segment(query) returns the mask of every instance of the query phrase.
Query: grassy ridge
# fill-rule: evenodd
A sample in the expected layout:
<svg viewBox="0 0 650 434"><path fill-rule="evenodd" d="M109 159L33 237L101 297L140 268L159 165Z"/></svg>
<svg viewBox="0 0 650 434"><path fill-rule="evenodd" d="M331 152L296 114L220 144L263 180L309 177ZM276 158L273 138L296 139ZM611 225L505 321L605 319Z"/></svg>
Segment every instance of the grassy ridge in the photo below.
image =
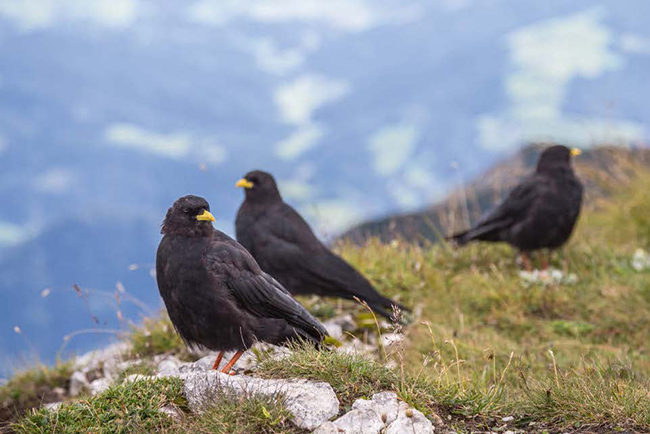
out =
<svg viewBox="0 0 650 434"><path fill-rule="evenodd" d="M638 247L650 250L650 174L637 170L613 195L593 201L583 214L574 237L564 250L553 257L552 266L576 277L557 284L530 283L521 278L514 251L506 246L481 244L454 250L445 245L416 246L402 242L383 244L373 239L363 246L340 244L337 250L371 279L380 291L416 308L416 321L404 329L404 344L387 349L387 360L378 363L357 356L299 348L289 361L265 360L259 368L259 375L270 377L298 377L329 381L346 409L356 399L383 390L394 390L405 400L433 418L439 414L456 432L498 428L503 416L514 416L513 426L536 432L650 431L650 269L636 271L631 260ZM146 432L145 428L155 426L166 432L246 432L297 433L281 404L254 398L245 401L228 399L201 418L189 415L182 421L172 421L151 410L165 402L178 402L178 390L157 383L151 386L152 400L142 402L118 396L133 396L127 385L90 399L110 421L127 410L139 421L130 432ZM171 352L183 357L188 355L167 320L150 320L141 329L133 331L134 354L145 357L161 352ZM73 404L58 411L56 419L41 410L22 420L16 429L22 433L52 432L52 423L74 416L79 432L90 432L95 423ZM30 390L15 379L0 390L0 396L10 388ZM343 308L363 312L363 308L345 302ZM329 316L332 312L319 303L317 307Z"/></svg>
<svg viewBox="0 0 650 434"><path fill-rule="evenodd" d="M443 245L422 247L396 242L387 245L372 240L362 247L346 244L339 247L340 252L371 279L381 291L421 308L420 322L405 330L408 338L400 356L407 370L426 376L458 392L453 399L463 404L451 410L467 414L515 414L523 422L537 421L559 428L605 425L650 430L650 270L636 271L631 260L636 249L650 247L650 175L639 171L624 190L610 197L596 201L583 215L573 239L565 249L555 255L552 266L575 274L575 282L556 284L528 284L520 277L514 251L508 247L479 244L455 251Z"/></svg>

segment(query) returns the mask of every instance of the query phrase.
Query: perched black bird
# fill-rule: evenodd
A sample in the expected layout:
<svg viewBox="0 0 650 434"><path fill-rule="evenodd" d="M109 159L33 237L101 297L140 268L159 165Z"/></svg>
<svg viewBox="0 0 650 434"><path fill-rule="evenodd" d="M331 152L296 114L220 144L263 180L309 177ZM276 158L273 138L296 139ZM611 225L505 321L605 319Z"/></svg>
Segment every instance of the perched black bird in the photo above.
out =
<svg viewBox="0 0 650 434"><path fill-rule="evenodd" d="M236 238L255 258L263 269L274 277L293 294L314 294L352 299L356 297L364 301L376 312L390 319L393 305L407 311L405 307L379 294L363 276L341 258L330 251L323 243L318 240L305 220L290 206L283 201L274 179L270 174L260 171L251 171L235 185L245 189L245 199L238 211L236 222Z"/></svg>
<svg viewBox="0 0 650 434"><path fill-rule="evenodd" d="M472 241L507 242L521 251L527 269L529 265L526 253L541 249L558 249L569 239L580 212L583 194L583 186L574 173L571 164L571 156L580 155L580 150L559 145L546 148L540 156L535 173L525 179L513 189L504 201L485 215L469 230L454 235L450 238L460 246Z"/></svg>
<svg viewBox="0 0 650 434"><path fill-rule="evenodd" d="M224 351L238 350L221 372L229 372L244 351L256 341L281 344L295 338L311 341L317 345L322 342L327 333L323 326L274 279L262 271L251 255L238 243L212 226L214 220L206 200L200 197L189 195L178 199L168 211L162 226L163 237L158 248L156 261L157 283L171 320L179 334L189 346L200 346L220 351L212 369L217 369Z"/></svg>

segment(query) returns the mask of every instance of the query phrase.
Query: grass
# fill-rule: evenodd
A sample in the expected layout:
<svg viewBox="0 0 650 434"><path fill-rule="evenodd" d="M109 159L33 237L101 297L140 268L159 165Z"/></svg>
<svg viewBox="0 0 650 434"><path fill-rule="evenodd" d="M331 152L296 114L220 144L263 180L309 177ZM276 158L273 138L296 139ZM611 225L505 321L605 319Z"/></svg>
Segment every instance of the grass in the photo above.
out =
<svg viewBox="0 0 650 434"><path fill-rule="evenodd" d="M515 252L507 246L478 244L455 250L444 244L420 246L397 241L386 244L371 239L364 246L342 243L336 249L375 284L378 290L416 308L414 323L402 330L406 337L402 345L387 348L382 362L332 351L318 352L309 348L296 348L290 360L263 359L258 374L266 377L303 378L330 382L346 411L357 398L367 398L380 391L391 390L433 419L439 414L455 432L498 430L505 415L516 418L508 426L532 432L650 432L650 270L635 271L630 262L637 248L650 249L650 173L638 171L614 194L590 201L569 244L553 257L551 266L576 275L575 279L553 284L528 283L520 277ZM280 401L256 397L226 397L201 416L186 414L181 423L160 415L156 409L170 401L183 408L177 385L160 382L118 386L102 395L67 406L55 413L35 412L17 424L19 433L53 432L54 422L73 432L101 432L100 419L120 433L116 420L131 424L129 432L141 433L153 427L160 432L224 432L297 433ZM133 356L148 358L161 352L192 359L165 316L148 320L128 337L133 345ZM321 318L330 318L341 306L359 319L367 315L363 308L351 302L316 302L303 298ZM33 397L37 376L31 373L21 381L18 376L0 390L0 397L12 389ZM56 384L66 380L66 375L54 376L43 384ZM147 373L147 364L133 368Z"/></svg>
<svg viewBox="0 0 650 434"><path fill-rule="evenodd" d="M64 405L56 411L42 409L34 412L12 427L17 434L73 432L78 433L99 433L114 434L141 432L163 432L174 427L173 419L158 410L168 404L174 404L181 407L185 405L182 395L182 381L178 379L160 379L153 381L142 381L128 382L111 388L97 396Z"/></svg>
<svg viewBox="0 0 650 434"><path fill-rule="evenodd" d="M300 434L308 432L295 427L290 420L292 415L283 407L281 400L253 395L231 396L226 395L217 401L213 407L198 417L180 426L178 430L178 434L188 432L226 434L236 433L275 434Z"/></svg>
<svg viewBox="0 0 650 434"><path fill-rule="evenodd" d="M112 387L100 395L65 404L55 411L43 409L35 411L11 427L18 434L56 434L61 432L114 434L147 433L180 434L190 432L224 434L239 433L272 434L298 434L305 433L290 422L290 413L283 407L281 398L260 397L255 395L239 396L222 395L209 410L200 414L189 413L182 393L183 389L182 380L175 377L150 381L144 380L123 383ZM179 415L176 419L159 410L164 407L174 407Z"/></svg>
<svg viewBox="0 0 650 434"><path fill-rule="evenodd" d="M650 176L640 172L629 187L613 196L599 200L584 212L572 241L553 258L552 266L576 274L576 282L549 285L525 283L520 277L514 251L506 246L479 244L456 250L443 245L421 247L396 241L384 245L373 239L361 247L350 244L339 245L339 252L372 280L380 291L421 309L419 320L405 331L407 338L404 348L390 357L410 372L452 391L435 396L453 414L463 414L488 420L504 415L514 415L522 426L531 422L554 429L594 429L601 427L648 431L650 426L650 270L635 271L630 263L636 248L648 249L650 240L650 193L646 192Z"/></svg>
<svg viewBox="0 0 650 434"><path fill-rule="evenodd" d="M57 401L61 398L55 390L57 388L66 388L72 373L72 362L66 362L50 367L43 365L39 365L34 368L17 373L4 385L0 389L0 431L4 423L14 420L28 409L49 402Z"/></svg>
<svg viewBox="0 0 650 434"><path fill-rule="evenodd" d="M161 314L161 317L145 318L142 325L138 327L133 327L130 334L128 335L128 339L132 345L131 357L136 358L146 358L161 354L168 354L177 356L180 360L191 361L196 359L188 350L181 338L175 331L171 322L166 314Z"/></svg>

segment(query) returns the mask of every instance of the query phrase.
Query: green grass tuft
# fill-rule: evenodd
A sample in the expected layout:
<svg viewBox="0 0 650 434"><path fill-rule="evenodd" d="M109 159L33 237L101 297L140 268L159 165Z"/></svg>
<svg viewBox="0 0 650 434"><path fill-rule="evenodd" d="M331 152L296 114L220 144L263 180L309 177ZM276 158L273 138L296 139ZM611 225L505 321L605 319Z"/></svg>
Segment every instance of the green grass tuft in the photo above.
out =
<svg viewBox="0 0 650 434"><path fill-rule="evenodd" d="M50 367L43 365L39 365L33 368L16 374L4 385L0 387L0 429L3 422L14 420L29 409L40 405L44 402L52 402L61 399L53 389L60 388L66 389L72 372L73 361L63 363L58 363L54 366Z"/></svg>
<svg viewBox="0 0 650 434"><path fill-rule="evenodd" d="M192 361L197 359L191 355L182 339L180 337L166 314L162 314L160 317L150 318L145 318L142 325L133 328L128 338L132 344L131 357L150 357L160 354L172 354L186 361Z"/></svg>
<svg viewBox="0 0 650 434"><path fill-rule="evenodd" d="M291 413L283 406L281 397L264 397L256 395L247 395L240 396L226 395L217 400L211 408L190 422L185 424L178 432L189 432L223 434L239 433L272 434L299 434L308 432L296 427L291 421Z"/></svg>
<svg viewBox="0 0 650 434"><path fill-rule="evenodd" d="M152 381L142 381L128 382L112 387L100 395L64 405L56 411L49 411L45 409L37 410L12 427L18 434L51 433L69 432L74 433L101 433L112 434L156 432L171 428L174 423L170 417L159 411L161 407L171 403L183 407L185 403L182 394L182 380L169 378Z"/></svg>
<svg viewBox="0 0 650 434"><path fill-rule="evenodd" d="M97 396L62 405L59 409L52 411L43 409L35 411L11 427L17 434L55 434L63 432L77 433L134 434L143 434L153 432L167 434L196 433L211 433L222 434L239 433L272 434L300 434L306 432L297 428L291 421L291 415L283 406L281 396L265 397L254 395L238 396L226 394L218 397L212 407L200 414L188 413L183 392L182 380L174 378L127 382L114 386ZM167 406L172 406L180 412L180 418L173 418L159 410Z"/></svg>

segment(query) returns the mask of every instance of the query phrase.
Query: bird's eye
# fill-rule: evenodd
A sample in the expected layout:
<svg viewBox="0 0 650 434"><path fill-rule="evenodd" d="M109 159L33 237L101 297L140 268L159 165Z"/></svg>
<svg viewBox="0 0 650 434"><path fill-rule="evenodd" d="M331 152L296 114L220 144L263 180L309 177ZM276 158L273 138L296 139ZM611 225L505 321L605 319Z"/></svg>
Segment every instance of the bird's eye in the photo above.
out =
<svg viewBox="0 0 650 434"><path fill-rule="evenodd" d="M189 208L184 208L183 211L185 214L189 214L190 212Z"/></svg>

